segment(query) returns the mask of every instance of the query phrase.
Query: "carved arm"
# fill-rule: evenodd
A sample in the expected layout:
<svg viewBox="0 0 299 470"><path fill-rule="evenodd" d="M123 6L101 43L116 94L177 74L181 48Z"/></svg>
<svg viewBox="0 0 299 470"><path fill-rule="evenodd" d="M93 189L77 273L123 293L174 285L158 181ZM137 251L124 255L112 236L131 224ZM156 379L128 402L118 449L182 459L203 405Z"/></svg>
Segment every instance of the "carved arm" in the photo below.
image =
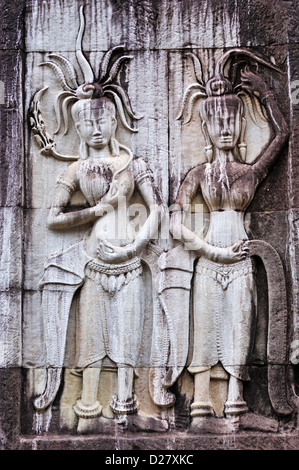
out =
<svg viewBox="0 0 299 470"><path fill-rule="evenodd" d="M55 192L52 204L47 220L47 228L55 230L63 230L72 227L76 227L94 221L105 212L107 212L112 209L109 204L105 205L99 204L93 207L86 208L79 210L69 212L65 212L65 208L70 201L73 195L78 188L78 183L76 173L78 163L76 162L68 167L63 176L58 182Z"/></svg>
<svg viewBox="0 0 299 470"><path fill-rule="evenodd" d="M203 166L199 164L199 166L190 171L181 185L177 199L177 208L173 210L170 222L170 231L175 239L182 241L186 249L195 251L200 255L202 255L213 261L228 263L233 263L245 258L248 251L247 247L240 241L230 247L224 248L216 247L207 243L190 230L184 225L184 207L190 205L192 200L199 189L200 181L200 176Z"/></svg>
<svg viewBox="0 0 299 470"><path fill-rule="evenodd" d="M150 213L145 222L137 234L135 240L131 243L124 246L116 246L105 240L99 241L98 256L104 261L117 263L138 256L151 240L157 238L159 226L166 211L162 204L160 196L154 185L152 175L150 171L147 167L144 161L140 159L135 159L132 163L130 170L132 174L135 183Z"/></svg>
<svg viewBox="0 0 299 470"><path fill-rule="evenodd" d="M134 241L133 245L135 250L141 251L145 248L149 241L158 237L158 230L165 215L167 210L163 205L159 195L154 185L152 178L149 176L144 179L138 184L138 188L140 193L144 200L147 206L150 211L150 213L144 224L138 233Z"/></svg>
<svg viewBox="0 0 299 470"><path fill-rule="evenodd" d="M266 109L271 122L275 137L264 152L260 155L252 166L258 177L259 181L260 181L266 177L267 173L277 158L282 148L289 136L288 126L277 104L273 93L261 77L249 71L245 71L241 73L242 83L242 88L252 93L258 93L260 100Z"/></svg>

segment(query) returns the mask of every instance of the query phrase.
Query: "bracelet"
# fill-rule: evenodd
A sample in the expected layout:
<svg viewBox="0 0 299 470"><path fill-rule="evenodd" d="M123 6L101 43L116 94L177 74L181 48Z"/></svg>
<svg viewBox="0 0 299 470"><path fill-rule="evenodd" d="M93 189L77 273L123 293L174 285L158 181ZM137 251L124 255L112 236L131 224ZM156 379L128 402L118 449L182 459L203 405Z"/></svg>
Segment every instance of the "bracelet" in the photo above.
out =
<svg viewBox="0 0 299 470"><path fill-rule="evenodd" d="M131 259L137 256L137 250L138 252L137 248L132 245L131 249L129 249L127 253L128 259Z"/></svg>
<svg viewBox="0 0 299 470"><path fill-rule="evenodd" d="M103 214L103 209L100 208L99 205L97 205L92 208L92 212L94 216L102 216Z"/></svg>

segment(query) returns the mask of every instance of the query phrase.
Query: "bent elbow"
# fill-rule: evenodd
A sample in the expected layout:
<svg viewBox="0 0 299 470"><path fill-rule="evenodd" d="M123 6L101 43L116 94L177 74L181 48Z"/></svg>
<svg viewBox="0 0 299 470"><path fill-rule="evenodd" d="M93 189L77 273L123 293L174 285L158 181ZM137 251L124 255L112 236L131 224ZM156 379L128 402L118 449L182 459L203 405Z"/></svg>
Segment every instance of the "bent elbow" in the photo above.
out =
<svg viewBox="0 0 299 470"><path fill-rule="evenodd" d="M46 225L48 229L53 230L61 229L65 228L64 225L65 224L60 223L63 221L59 220L59 217L51 212L49 213L47 220Z"/></svg>
<svg viewBox="0 0 299 470"><path fill-rule="evenodd" d="M48 218L47 221L46 225L48 229L52 230L57 228L57 223L55 223L55 222L52 218Z"/></svg>

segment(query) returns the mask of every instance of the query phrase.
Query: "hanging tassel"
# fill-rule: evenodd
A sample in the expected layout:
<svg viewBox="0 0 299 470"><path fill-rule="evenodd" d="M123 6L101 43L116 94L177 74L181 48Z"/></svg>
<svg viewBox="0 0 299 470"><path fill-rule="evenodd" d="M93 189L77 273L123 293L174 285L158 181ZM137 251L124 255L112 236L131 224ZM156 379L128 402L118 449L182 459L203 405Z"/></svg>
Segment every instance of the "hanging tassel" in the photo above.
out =
<svg viewBox="0 0 299 470"><path fill-rule="evenodd" d="M243 142L239 144L238 145L240 157L241 162L244 163L245 163L246 159L247 149L247 144L244 142Z"/></svg>

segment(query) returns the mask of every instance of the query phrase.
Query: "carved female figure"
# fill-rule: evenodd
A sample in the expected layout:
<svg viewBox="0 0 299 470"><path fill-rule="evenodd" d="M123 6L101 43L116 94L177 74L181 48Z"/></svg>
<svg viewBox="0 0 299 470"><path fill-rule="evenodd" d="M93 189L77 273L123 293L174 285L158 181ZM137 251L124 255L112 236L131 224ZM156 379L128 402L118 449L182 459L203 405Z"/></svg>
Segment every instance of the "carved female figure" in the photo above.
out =
<svg viewBox="0 0 299 470"><path fill-rule="evenodd" d="M248 239L244 224L244 214L255 194L256 188L266 176L269 169L277 157L288 136L287 125L276 103L274 96L262 78L251 71L247 65L240 74L239 87L243 94L258 95L260 101L266 109L274 132L274 138L252 164L246 164L245 160L246 156L244 102L233 87L233 82L224 77L224 67L228 59L235 55L241 54L249 61L259 62L267 66L275 67L246 51L232 50L225 54L217 63L215 76L204 85L198 74L199 83L191 85L187 90L184 102L190 105L189 120L195 99L204 98L200 105L200 115L202 122L202 128L207 144L206 148L207 162L197 166L188 173L180 188L176 203L183 209L184 204L189 204L199 190L210 211L210 223L204 241L216 247L228 247L240 240ZM192 359L188 369L194 376L194 401L191 407L191 417L214 415L209 393L210 371L212 366L220 362L229 375L228 395L224 411L227 417L237 415L246 411L247 406L243 398L243 381L248 379L248 363L254 336L256 299L253 260L248 256L239 260L231 260L230 264L216 259L212 260L199 250L200 257L196 265L194 277L194 299L193 306L194 330ZM200 249L202 242L185 227L182 212L176 212L173 216L173 235L186 243L192 239L192 249ZM194 65L200 66L198 59L193 55ZM192 88L198 91L190 100Z"/></svg>
<svg viewBox="0 0 299 470"><path fill-rule="evenodd" d="M142 160L130 160L130 155L125 152L116 155L111 153L111 139L116 127L115 106L111 100L104 97L78 101L73 105L72 113L82 144L86 145L88 156L70 165L58 183L48 221L48 227L57 230L67 228L88 222L95 222L86 243L85 250L90 260L85 267L85 280L80 293L77 338L76 365L83 368L83 388L81 398L75 407L76 414L83 417L100 415L101 407L96 400L102 359L107 356L118 365L118 396L112 405L116 412L135 412L137 404L133 400L133 368L137 363L141 340L144 311L140 253L151 237L151 232L157 228L157 215L152 213L141 233L134 240L128 229L129 219L126 207L132 195L134 188L138 187L148 207L157 207L159 200L153 185L150 173ZM90 208L75 212L64 213L64 209L79 187L90 204ZM117 180L112 181L115 173L125 167ZM120 211L125 211L120 224L116 226L121 217Z"/></svg>
<svg viewBox="0 0 299 470"><path fill-rule="evenodd" d="M69 88L62 92L58 108L66 111L67 105L72 103L71 112L73 121L80 140L80 157L69 165L57 184L51 209L48 218L48 227L53 230L62 230L88 223L93 225L86 239L51 257L47 261L42 281L46 344L49 366L47 383L44 393L35 400L35 408L41 411L50 406L56 395L59 386L65 348L67 326L70 307L74 294L80 287L78 316L76 330L76 365L82 372L82 394L73 409L80 418L91 418L101 414L101 405L98 400L98 390L102 361L106 356L118 366L118 389L111 406L116 415L125 415L138 412L133 386L134 368L137 364L140 349L144 317L144 300L142 270L140 255L159 225L161 200L153 184L151 173L142 159L133 159L131 151L116 140L115 135L117 125L116 110L127 130L131 129L126 119L124 109L132 118L136 118L131 109L125 91L113 81L122 60L129 57L124 55L116 61L110 70L108 66L113 50L109 51L102 63L102 74L98 83L94 80L93 71L78 47L77 56L86 81L74 91ZM131 233L127 208L135 188L139 191L151 213L138 234ZM73 194L80 189L88 202L89 207L72 211L66 210ZM54 58L64 65L66 60L59 56ZM61 115L67 117L66 112Z"/></svg>

